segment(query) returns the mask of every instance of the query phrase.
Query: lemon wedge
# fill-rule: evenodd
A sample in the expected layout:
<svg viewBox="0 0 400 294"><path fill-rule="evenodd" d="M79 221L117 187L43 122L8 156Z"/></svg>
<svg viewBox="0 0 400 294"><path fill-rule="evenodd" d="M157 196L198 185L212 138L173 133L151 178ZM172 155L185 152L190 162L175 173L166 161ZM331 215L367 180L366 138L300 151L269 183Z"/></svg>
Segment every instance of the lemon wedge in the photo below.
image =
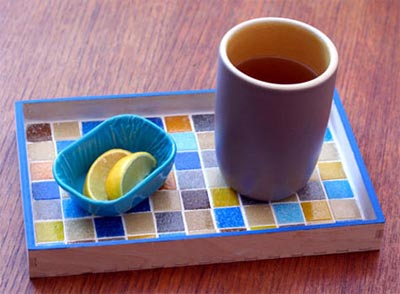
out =
<svg viewBox="0 0 400 294"><path fill-rule="evenodd" d="M157 163L156 159L148 152L136 152L122 158L113 166L108 175L105 184L106 191L108 196L108 199L111 200L119 198L130 190L147 176L155 167Z"/></svg>
<svg viewBox="0 0 400 294"><path fill-rule="evenodd" d="M123 149L111 149L98 157L93 163L89 169L85 181L83 190L83 194L95 200L108 200L108 196L106 191L105 184L106 179L112 167L121 159L133 153Z"/></svg>

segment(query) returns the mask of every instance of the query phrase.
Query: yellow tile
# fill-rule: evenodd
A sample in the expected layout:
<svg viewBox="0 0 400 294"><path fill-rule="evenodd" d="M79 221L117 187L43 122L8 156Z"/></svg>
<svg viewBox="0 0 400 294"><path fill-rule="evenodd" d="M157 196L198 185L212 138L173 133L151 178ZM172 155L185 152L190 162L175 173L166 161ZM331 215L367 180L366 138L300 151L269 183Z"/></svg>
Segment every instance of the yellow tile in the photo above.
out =
<svg viewBox="0 0 400 294"><path fill-rule="evenodd" d="M159 190L161 191L156 191L151 197L151 199L153 206L154 211L174 211L181 210L181 202L179 194L179 192L175 190Z"/></svg>
<svg viewBox="0 0 400 294"><path fill-rule="evenodd" d="M197 136L199 144L201 150L211 149L215 149L215 143L214 132L203 132L201 133L197 133Z"/></svg>
<svg viewBox="0 0 400 294"><path fill-rule="evenodd" d="M275 223L272 211L270 205L250 205L252 206L247 206L244 208L248 224L251 227L255 227L275 224Z"/></svg>
<svg viewBox="0 0 400 294"><path fill-rule="evenodd" d="M30 164L30 173L31 179L32 181L41 180L46 180L53 179L52 168L53 163L52 161L49 161L45 162L34 162Z"/></svg>
<svg viewBox="0 0 400 294"><path fill-rule="evenodd" d="M79 123L77 122L60 122L58 123L54 123L53 125L54 139L57 140L72 140L77 139L81 136L80 134Z"/></svg>
<svg viewBox="0 0 400 294"><path fill-rule="evenodd" d="M335 219L338 220L347 220L360 219L362 218L359 209L355 200L353 199L340 199L336 200L331 200L330 203L331 208Z"/></svg>
<svg viewBox="0 0 400 294"><path fill-rule="evenodd" d="M327 201L311 201L309 202L302 202L301 204L306 221L310 222L327 221L332 220L332 216Z"/></svg>
<svg viewBox="0 0 400 294"><path fill-rule="evenodd" d="M168 132L183 132L192 131L192 130L189 118L187 115L183 115L185 116L175 116L165 117L165 121L166 127Z"/></svg>
<svg viewBox="0 0 400 294"><path fill-rule="evenodd" d="M264 226L256 226L250 227L250 230L260 230L273 229L278 227L275 225L266 225Z"/></svg>
<svg viewBox="0 0 400 294"><path fill-rule="evenodd" d="M128 236L128 240L143 239L151 238L155 238L157 237L156 234L144 234L142 235L138 235Z"/></svg>
<svg viewBox="0 0 400 294"><path fill-rule="evenodd" d="M27 148L28 158L31 161L50 161L55 159L55 150L54 145L52 141L48 141L44 142L39 142L35 143L27 144Z"/></svg>
<svg viewBox="0 0 400 294"><path fill-rule="evenodd" d="M238 206L239 202L237 194L233 189L229 188L212 188L211 191L214 208L215 207L237 206Z"/></svg>
<svg viewBox="0 0 400 294"><path fill-rule="evenodd" d="M64 229L63 222L61 221L52 221L48 222L36 222L35 225L35 231L36 241L37 243L50 242L57 242L64 241Z"/></svg>
<svg viewBox="0 0 400 294"><path fill-rule="evenodd" d="M340 162L320 162L319 164L318 162L318 167L320 174L321 179L324 180L341 179L345 179L346 175L343 169L342 163Z"/></svg>
<svg viewBox="0 0 400 294"><path fill-rule="evenodd" d="M154 234L156 233L154 220L153 217L152 213L134 213L132 214L124 214L123 218L124 218L125 225L126 229L128 235L143 235Z"/></svg>

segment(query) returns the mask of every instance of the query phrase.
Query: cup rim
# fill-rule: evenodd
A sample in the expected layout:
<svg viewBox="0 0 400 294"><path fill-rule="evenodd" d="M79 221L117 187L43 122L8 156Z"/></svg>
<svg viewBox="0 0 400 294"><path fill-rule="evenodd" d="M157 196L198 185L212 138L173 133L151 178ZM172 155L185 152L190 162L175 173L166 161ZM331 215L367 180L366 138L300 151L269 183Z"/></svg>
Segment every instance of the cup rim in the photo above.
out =
<svg viewBox="0 0 400 294"><path fill-rule="evenodd" d="M264 88L286 91L309 89L323 83L336 73L338 65L338 53L334 44L329 37L315 27L300 21L292 19L279 17L264 17L247 20L236 25L226 32L221 41L219 48L219 53L220 57L229 70L234 74L251 84ZM248 26L260 23L268 23L266 22L282 23L286 23L299 26L315 35L325 43L329 53L330 60L328 66L324 72L313 79L305 82L293 84L282 84L266 82L250 77L242 72L234 66L228 57L227 52L227 45L232 36L244 28Z"/></svg>

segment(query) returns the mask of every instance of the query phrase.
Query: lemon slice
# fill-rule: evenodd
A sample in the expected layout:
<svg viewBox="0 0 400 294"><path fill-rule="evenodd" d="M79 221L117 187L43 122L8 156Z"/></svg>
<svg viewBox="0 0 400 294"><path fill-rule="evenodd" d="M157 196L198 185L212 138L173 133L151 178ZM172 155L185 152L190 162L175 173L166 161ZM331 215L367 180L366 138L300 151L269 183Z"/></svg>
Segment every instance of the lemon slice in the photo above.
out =
<svg viewBox="0 0 400 294"><path fill-rule="evenodd" d="M133 153L123 149L111 149L98 157L91 166L87 174L84 185L83 194L95 200L108 200L108 198L105 187L105 183L107 176L114 165L122 158Z"/></svg>
<svg viewBox="0 0 400 294"><path fill-rule="evenodd" d="M105 183L106 191L108 195L108 199L112 200L120 197L126 193L130 190L147 176L155 167L157 163L156 159L148 152L136 152L122 158L114 165L110 171Z"/></svg>

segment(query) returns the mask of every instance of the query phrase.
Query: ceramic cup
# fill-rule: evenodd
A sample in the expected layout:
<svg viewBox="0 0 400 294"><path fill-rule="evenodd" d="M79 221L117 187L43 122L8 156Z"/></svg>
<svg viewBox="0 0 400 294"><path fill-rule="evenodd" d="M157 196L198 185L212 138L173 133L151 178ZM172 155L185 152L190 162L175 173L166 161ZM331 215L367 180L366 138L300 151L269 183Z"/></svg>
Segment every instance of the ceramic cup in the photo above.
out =
<svg viewBox="0 0 400 294"><path fill-rule="evenodd" d="M310 25L294 20L282 18L260 18L244 22L232 28L224 35L219 48L215 110L215 134L217 158L221 172L227 184L241 194L251 198L266 201L279 200L289 196L305 186L315 167L319 156L328 122L332 101L338 61L337 51L331 40L323 33ZM318 76L308 81L289 84L270 83L253 78L238 69L238 65L248 60L267 56L276 57L293 60L310 68Z"/></svg>

